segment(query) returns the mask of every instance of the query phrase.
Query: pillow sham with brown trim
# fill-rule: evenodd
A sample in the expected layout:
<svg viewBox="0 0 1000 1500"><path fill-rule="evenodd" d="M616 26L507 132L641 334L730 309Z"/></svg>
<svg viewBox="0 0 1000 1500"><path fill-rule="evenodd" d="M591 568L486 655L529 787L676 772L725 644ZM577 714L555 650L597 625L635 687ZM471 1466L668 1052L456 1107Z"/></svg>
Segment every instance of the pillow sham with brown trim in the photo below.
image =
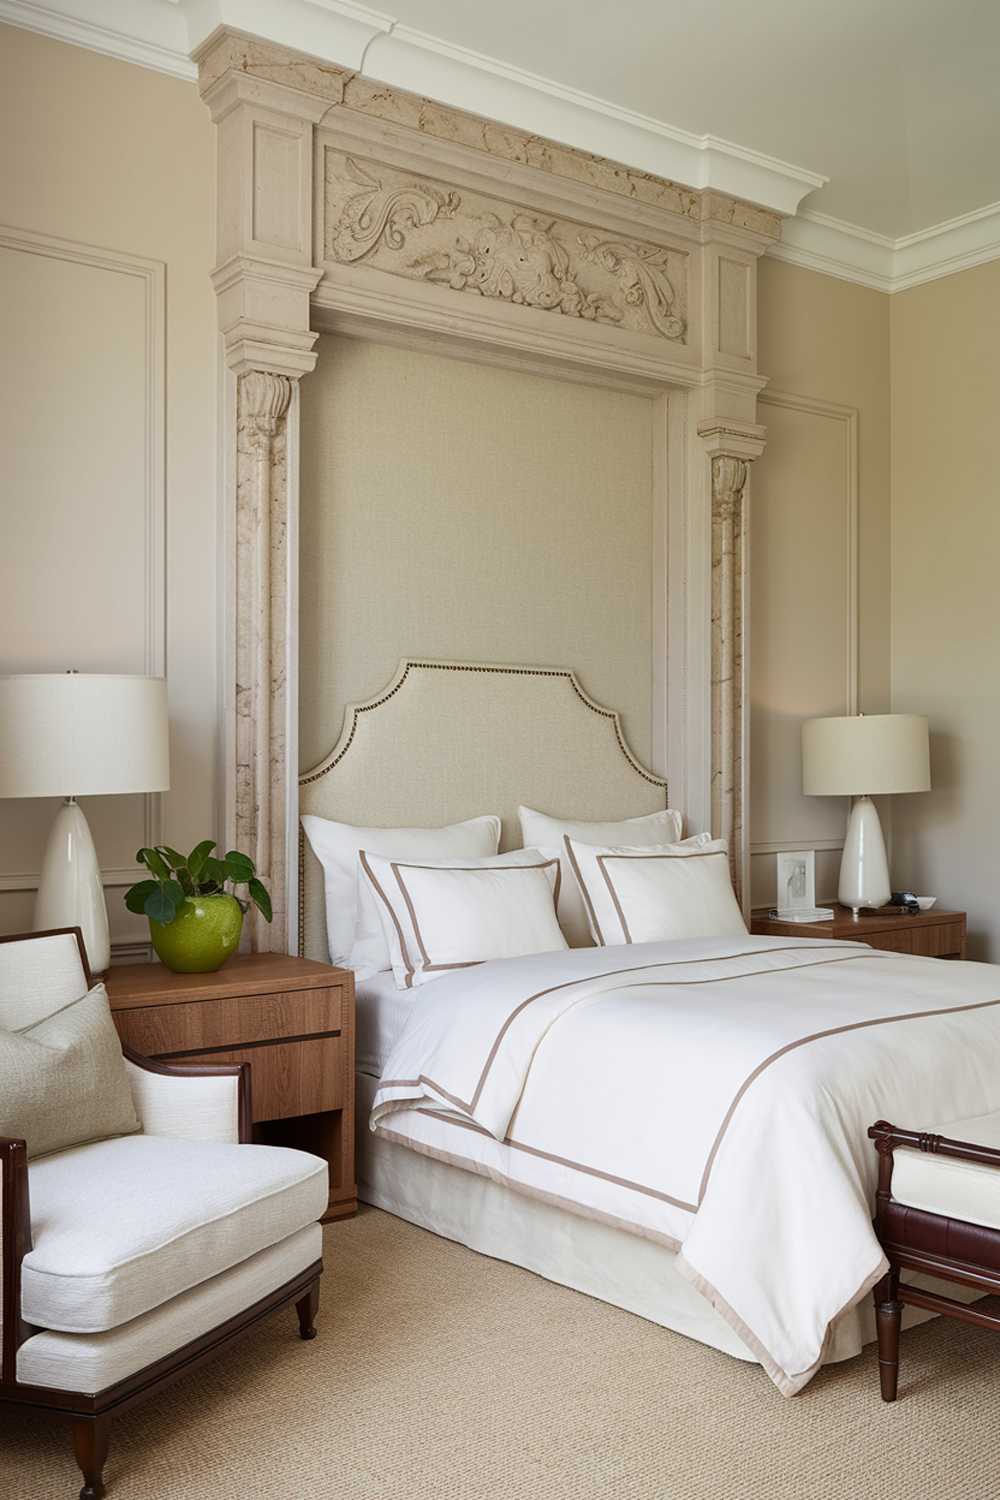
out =
<svg viewBox="0 0 1000 1500"><path fill-rule="evenodd" d="M446 973L490 960L567 948L556 917L560 869L559 859L544 860L537 850L524 849L478 860L418 862L387 858L362 849L360 856L361 870L372 886L398 987L409 988L426 983Z"/></svg>
<svg viewBox="0 0 1000 1500"><path fill-rule="evenodd" d="M746 934L746 925L733 892L726 843L721 840L658 847L588 846L566 836L563 844L585 906L595 941L599 946Z"/></svg>

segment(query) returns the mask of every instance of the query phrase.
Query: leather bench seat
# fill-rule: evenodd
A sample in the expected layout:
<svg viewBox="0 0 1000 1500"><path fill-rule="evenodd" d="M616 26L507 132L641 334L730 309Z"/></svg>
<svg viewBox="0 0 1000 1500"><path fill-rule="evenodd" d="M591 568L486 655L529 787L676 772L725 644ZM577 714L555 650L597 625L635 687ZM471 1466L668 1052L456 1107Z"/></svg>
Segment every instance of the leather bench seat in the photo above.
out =
<svg viewBox="0 0 1000 1500"><path fill-rule="evenodd" d="M116 1328L318 1221L328 1205L327 1162L303 1152L262 1146L132 1135L80 1146L31 1161L28 1171L33 1246L22 1267L22 1316L36 1327L72 1333L97 1333Z"/></svg>
<svg viewBox="0 0 1000 1500"><path fill-rule="evenodd" d="M1000 1230L1000 1168L941 1156L906 1147L897 1147L894 1154L892 1196L895 1203L945 1217ZM1000 1149L1000 1112L935 1125L932 1131L950 1139Z"/></svg>

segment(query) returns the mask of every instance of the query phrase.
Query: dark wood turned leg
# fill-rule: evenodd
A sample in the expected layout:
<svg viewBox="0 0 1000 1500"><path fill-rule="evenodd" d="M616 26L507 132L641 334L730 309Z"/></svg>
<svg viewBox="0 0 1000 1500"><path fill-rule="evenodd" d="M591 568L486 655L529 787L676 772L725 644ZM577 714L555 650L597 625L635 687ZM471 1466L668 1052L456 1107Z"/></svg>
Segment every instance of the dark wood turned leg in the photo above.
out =
<svg viewBox="0 0 1000 1500"><path fill-rule="evenodd" d="M310 1340L316 1337L315 1319L319 1304L319 1284L317 1280L308 1291L296 1304L296 1309L298 1314L300 1335L303 1340Z"/></svg>
<svg viewBox="0 0 1000 1500"><path fill-rule="evenodd" d="M110 1427L110 1419L106 1417L77 1419L73 1424L73 1437L76 1460L84 1478L84 1485L80 1492L80 1500L101 1500L105 1493L103 1470L108 1454Z"/></svg>
<svg viewBox="0 0 1000 1500"><path fill-rule="evenodd" d="M878 1343L880 1385L883 1402L895 1402L897 1391L900 1329L901 1325L902 1303L894 1297L876 1303L876 1319ZM892 1292L897 1289L894 1281Z"/></svg>

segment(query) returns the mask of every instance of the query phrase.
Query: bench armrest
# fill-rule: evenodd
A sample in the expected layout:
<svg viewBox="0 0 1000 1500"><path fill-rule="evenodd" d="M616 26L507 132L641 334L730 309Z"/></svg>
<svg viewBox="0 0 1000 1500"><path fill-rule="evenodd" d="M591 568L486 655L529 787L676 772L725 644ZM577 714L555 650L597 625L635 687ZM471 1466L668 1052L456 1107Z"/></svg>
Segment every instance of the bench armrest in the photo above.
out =
<svg viewBox="0 0 1000 1500"><path fill-rule="evenodd" d="M21 1296L21 1264L31 1247L31 1230L28 1183L27 1148L24 1139L0 1138L0 1385L13 1384L16 1378L17 1350L32 1330L20 1318Z"/></svg>
<svg viewBox="0 0 1000 1500"><path fill-rule="evenodd" d="M868 1135L875 1143L881 1159L890 1158L896 1146L912 1147L925 1152L957 1159L967 1160L990 1166L1000 1167L1000 1149L948 1138L938 1134L901 1129L885 1121L880 1121L868 1129Z"/></svg>
<svg viewBox="0 0 1000 1500"><path fill-rule="evenodd" d="M123 1045L135 1106L146 1134L182 1139L195 1139L247 1143L253 1139L249 1064L167 1063L147 1058Z"/></svg>

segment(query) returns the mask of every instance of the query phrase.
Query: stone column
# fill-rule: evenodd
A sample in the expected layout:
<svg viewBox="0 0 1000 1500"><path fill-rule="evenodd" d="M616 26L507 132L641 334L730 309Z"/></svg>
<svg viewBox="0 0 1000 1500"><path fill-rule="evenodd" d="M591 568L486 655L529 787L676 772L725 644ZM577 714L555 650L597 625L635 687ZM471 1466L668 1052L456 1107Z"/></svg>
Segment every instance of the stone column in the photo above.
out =
<svg viewBox="0 0 1000 1500"><path fill-rule="evenodd" d="M288 679L285 670L288 560L287 415L293 386L287 376L253 370L239 377L237 409L236 538L235 725L236 759L234 829L235 847L250 855L272 896L273 922L270 928L253 908L247 924L250 951L284 951L288 931L287 888L283 785L276 784L275 768L284 766L287 751Z"/></svg>
<svg viewBox="0 0 1000 1500"><path fill-rule="evenodd" d="M712 737L711 825L714 836L727 838L734 886L738 896L742 895L744 827L744 649L746 560L744 494L748 472L747 460L721 454L712 458L711 722Z"/></svg>
<svg viewBox="0 0 1000 1500"><path fill-rule="evenodd" d="M755 424L716 420L699 427L699 437L707 453L710 482L710 538L711 578L709 644L711 769L710 790L710 825L713 836L727 839L734 889L745 911L749 909L749 838L748 815L749 783L749 478L751 463L764 450L764 430Z"/></svg>
<svg viewBox="0 0 1000 1500"><path fill-rule="evenodd" d="M224 33L207 43L198 59L201 91L217 127L219 204L216 269L213 274L225 363L234 375L222 431L227 481L225 618L227 622L223 675L224 845L249 853L272 898L273 920L269 925L253 910L245 926L244 945L255 951L289 952L293 924L288 919L297 895L296 816L290 794L297 777L296 523L298 514L295 384L315 367L315 335L310 326L310 296L323 272L313 266L313 130L330 101L279 81L250 76L242 66L241 45Z"/></svg>

